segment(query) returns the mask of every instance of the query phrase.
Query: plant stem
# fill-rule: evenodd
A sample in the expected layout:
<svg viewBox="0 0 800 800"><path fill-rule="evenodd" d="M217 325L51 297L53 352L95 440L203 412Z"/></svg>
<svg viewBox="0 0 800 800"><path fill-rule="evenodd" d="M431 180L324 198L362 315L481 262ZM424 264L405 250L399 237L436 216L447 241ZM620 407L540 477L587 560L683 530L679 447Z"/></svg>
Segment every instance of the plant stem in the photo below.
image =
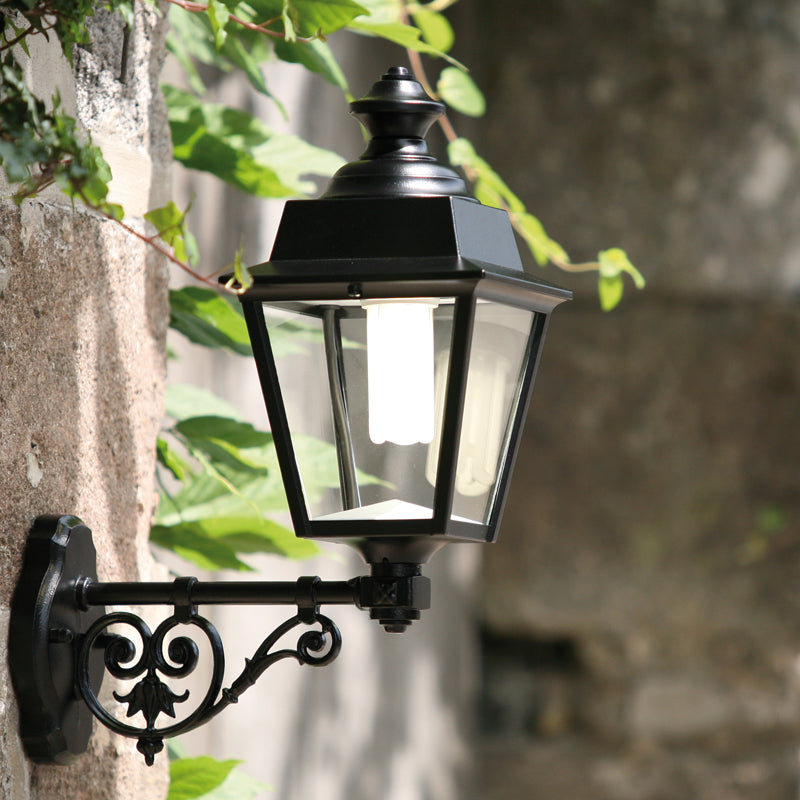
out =
<svg viewBox="0 0 800 800"><path fill-rule="evenodd" d="M244 290L220 285L214 278L202 275L187 263L175 257L172 251L155 240L155 237L149 237L141 233L123 221L118 219L103 208L88 201L84 194L80 191L79 195L86 206L92 209L110 221L115 223L128 233L138 239L146 245L153 247L156 251L165 257L173 264L186 272L192 277L218 291L222 291L235 295L241 294Z"/></svg>
<svg viewBox="0 0 800 800"><path fill-rule="evenodd" d="M275 38L286 39L285 33L281 33L270 29L266 26L275 22L277 18L268 20L260 24L247 21L230 14L229 19L234 22L249 30L255 31ZM178 6L189 12L198 13L204 13L208 10L208 6L201 3L193 2L193 0L166 0L170 3ZM303 43L309 43L321 37L318 33L310 37L296 37L295 41Z"/></svg>

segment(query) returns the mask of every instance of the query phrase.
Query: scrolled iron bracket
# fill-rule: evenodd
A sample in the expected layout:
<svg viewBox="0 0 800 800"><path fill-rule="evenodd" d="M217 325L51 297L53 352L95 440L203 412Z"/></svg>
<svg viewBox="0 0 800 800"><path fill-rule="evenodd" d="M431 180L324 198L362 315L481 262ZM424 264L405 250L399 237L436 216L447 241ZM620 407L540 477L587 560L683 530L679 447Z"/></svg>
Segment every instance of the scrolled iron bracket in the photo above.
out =
<svg viewBox="0 0 800 800"><path fill-rule="evenodd" d="M76 517L42 517L37 520L28 538L23 568L12 603L9 648L10 671L20 707L21 733L28 756L40 763L70 763L88 747L92 717L117 734L137 739L137 748L150 766L167 739L203 725L240 698L276 662L289 658L314 667L330 664L340 652L342 641L337 624L319 611L322 604L352 605L369 610L389 631L401 631L430 604L429 580L420 575L418 565L373 565L373 574L339 582L325 582L317 577L303 577L294 582L201 582L194 578L180 578L168 583L99 583L96 578L96 557L90 530ZM199 613L199 605L294 605L298 611L266 636L229 687L223 688L225 665L224 645L215 626ZM193 706L189 688L175 691L174 684L190 677L200 662L199 640L205 640L204 650L210 653L211 675L204 696ZM171 605L172 613L152 630L142 617L130 611L106 611L106 606ZM126 686L112 693L117 709L108 709L98 697L105 672ZM280 647L280 642L298 628L302 629L293 647Z"/></svg>

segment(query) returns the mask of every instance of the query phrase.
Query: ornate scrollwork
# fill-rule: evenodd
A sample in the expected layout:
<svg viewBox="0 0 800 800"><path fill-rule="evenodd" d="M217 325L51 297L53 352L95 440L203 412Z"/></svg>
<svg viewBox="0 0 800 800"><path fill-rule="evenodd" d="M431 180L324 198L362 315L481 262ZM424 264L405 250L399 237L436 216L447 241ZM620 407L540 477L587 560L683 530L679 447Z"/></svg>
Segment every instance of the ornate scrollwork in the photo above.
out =
<svg viewBox="0 0 800 800"><path fill-rule="evenodd" d="M224 648L216 628L205 618L182 608L160 624L153 633L141 618L129 612L113 612L98 619L84 635L78 655L78 685L82 696L96 718L104 725L118 734L138 739L137 747L149 766L163 747L163 740L198 727L238 700L242 693L252 686L270 665L287 658L293 658L302 664L324 667L336 658L341 648L341 635L334 622L314 609L304 608L266 637L229 688L221 689L224 671ZM158 728L158 717L176 718L175 706L189 700L189 690L177 695L161 678L184 679L194 671L199 661L199 647L193 639L185 635L174 638L165 646L166 637L180 624L200 628L210 645L212 657L212 673L208 688L202 700L183 720ZM97 647L103 647L105 668L115 678L128 681L139 679L127 693L114 692L113 696L118 702L127 706L126 720L140 713L144 718L144 728L122 721L110 713L100 702L89 679L90 653ZM299 625L319 624L320 630L305 630L299 637L294 649L273 650L282 638ZM128 635L107 632L111 626L126 626L133 629ZM130 636L138 637L138 645Z"/></svg>

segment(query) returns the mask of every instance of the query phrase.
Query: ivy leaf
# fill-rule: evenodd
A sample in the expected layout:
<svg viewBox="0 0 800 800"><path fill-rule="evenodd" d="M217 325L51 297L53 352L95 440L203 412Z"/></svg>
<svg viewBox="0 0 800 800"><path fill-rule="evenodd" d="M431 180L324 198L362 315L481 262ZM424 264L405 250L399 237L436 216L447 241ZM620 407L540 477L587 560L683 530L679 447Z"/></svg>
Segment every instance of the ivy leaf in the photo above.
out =
<svg viewBox="0 0 800 800"><path fill-rule="evenodd" d="M612 248L600 252L598 256L599 268L598 289L601 307L604 311L611 311L619 302L624 292L623 274L627 273L631 276L637 289L643 289L646 284L644 277L630 261L625 251L619 248Z"/></svg>
<svg viewBox="0 0 800 800"><path fill-rule="evenodd" d="M288 4L296 10L298 22L298 30L302 36L310 36L319 31L326 35L347 26L354 18L370 13L364 6L351 0L326 0L322 2L318 0L288 0Z"/></svg>
<svg viewBox="0 0 800 800"><path fill-rule="evenodd" d="M367 9L370 23L392 23L401 22L403 16L404 6L404 0L361 0L361 4Z"/></svg>
<svg viewBox="0 0 800 800"><path fill-rule="evenodd" d="M213 349L226 349L243 356L252 355L247 328L240 310L213 290L202 287L189 286L178 290L170 290L169 294L171 310L170 315L170 326L196 344Z"/></svg>
<svg viewBox="0 0 800 800"><path fill-rule="evenodd" d="M612 248L607 250L601 251L598 255L598 259L600 266L600 272L603 277L614 277L620 274L626 273L631 276L637 289L643 289L646 284L645 278L640 272L630 261L625 251L619 248Z"/></svg>
<svg viewBox="0 0 800 800"><path fill-rule="evenodd" d="M559 243L549 237L540 221L534 216L528 213L524 204L487 162L478 156L470 141L460 137L448 146L448 153L451 163L470 172L474 182L474 192L477 199L484 204L507 210L517 230L525 241L538 264L544 267L550 259L557 263L569 263L568 254Z"/></svg>
<svg viewBox="0 0 800 800"><path fill-rule="evenodd" d="M446 17L441 13L427 9L423 7L415 11L412 16L415 24L421 31L424 39L431 46L442 52L448 52L454 43L455 35L452 27Z"/></svg>
<svg viewBox="0 0 800 800"><path fill-rule="evenodd" d="M604 277L601 273L598 278L598 293L602 311L609 311L616 307L623 295L624 287L621 275L617 275L613 277Z"/></svg>
<svg viewBox="0 0 800 800"><path fill-rule="evenodd" d="M306 38L319 34L327 35L344 27L355 17L369 13L362 4L349 0L250 0L247 4L254 12L253 19L258 21L279 19L287 37L300 36Z"/></svg>
<svg viewBox="0 0 800 800"><path fill-rule="evenodd" d="M482 203L499 208L506 208L510 211L517 213L525 213L526 209L524 204L485 160L479 157L470 141L461 137L448 144L448 155L452 164L473 172L475 176L475 195Z"/></svg>
<svg viewBox="0 0 800 800"><path fill-rule="evenodd" d="M187 229L184 212L179 209L172 200L166 206L147 212L145 217L156 229L160 238L173 249L174 256L181 261L196 264L199 258L199 253L196 239Z"/></svg>
<svg viewBox="0 0 800 800"><path fill-rule="evenodd" d="M347 80L329 46L326 42L316 39L307 43L288 42L284 40L276 40L274 47L275 55L282 61L301 64L307 69L319 75L333 85L338 87L346 94L349 90Z"/></svg>
<svg viewBox="0 0 800 800"><path fill-rule="evenodd" d="M240 571L254 571L251 567L237 557L236 552L230 545L207 536L202 531L199 526L181 524L169 527L156 524L150 528L150 540L153 544L167 549L203 569L211 570L228 569Z"/></svg>
<svg viewBox="0 0 800 800"><path fill-rule="evenodd" d="M328 176L343 164L343 159L329 151L314 147L296 136L275 133L251 114L219 104L203 103L188 92L167 85L163 90L167 101L175 158L188 167L212 173L239 189L258 196L285 197L315 191L316 185L303 177L312 174Z"/></svg>
<svg viewBox="0 0 800 800"><path fill-rule="evenodd" d="M184 487L170 498L161 499L154 520L155 524L169 527L190 523L206 524L209 520L225 518L248 518L255 521L251 528L255 529L269 520L263 515L267 512L283 512L286 508L285 494L279 477L271 473L268 478L251 473L246 477L241 476L235 492L210 473L198 472L194 478L184 482Z"/></svg>
<svg viewBox="0 0 800 800"><path fill-rule="evenodd" d="M187 63L192 59L216 67L226 73L238 68L244 73L253 87L259 92L273 99L285 115L282 106L270 92L259 64L267 60L272 52L265 36L259 32L248 30L238 25L226 29L227 35L222 46L218 49L216 35L209 16L188 11L172 3L168 12L171 29L168 41L172 52L179 54L181 63ZM248 21L257 21L248 17L247 6L239 5L236 10Z"/></svg>
<svg viewBox="0 0 800 800"><path fill-rule="evenodd" d="M443 70L437 83L437 92L446 103L456 110L468 116L479 117L485 113L486 107L486 101L481 91L469 75L454 67L448 67Z"/></svg>
<svg viewBox="0 0 800 800"><path fill-rule="evenodd" d="M199 415L224 417L241 420L242 418L237 409L211 392L188 384L176 384L168 383L165 392L165 411L166 415L178 421L191 418Z"/></svg>
<svg viewBox="0 0 800 800"><path fill-rule="evenodd" d="M230 17L230 12L226 6L219 0L208 0L207 12L213 31L217 50L221 49L225 43L227 36L226 26Z"/></svg>
<svg viewBox="0 0 800 800"><path fill-rule="evenodd" d="M159 436L157 439L157 447L156 451L158 463L165 467L177 480L182 481L186 479L191 473L189 466L177 453L163 437Z"/></svg>
<svg viewBox="0 0 800 800"><path fill-rule="evenodd" d="M170 763L170 783L167 800L194 800L208 793L222 784L235 767L243 762L233 760L221 761L206 756L195 758L188 758L175 760Z"/></svg>
<svg viewBox="0 0 800 800"><path fill-rule="evenodd" d="M251 777L240 770L233 770L222 784L203 797L202 800L253 800L271 787L266 784Z"/></svg>
<svg viewBox="0 0 800 800"><path fill-rule="evenodd" d="M233 554L237 561L240 554L272 554L294 559L305 559L319 554L319 549L313 541L299 538L289 529L275 522L252 515L205 518L197 522L172 526L160 526L156 534L161 538L162 547L173 541L177 542L183 531L187 531L192 538L193 550L201 557L209 558L220 557L231 558L214 545L221 545Z"/></svg>
<svg viewBox="0 0 800 800"><path fill-rule="evenodd" d="M549 237L540 221L534 216L525 212L515 215L518 222L518 229L528 245L538 264L544 267L549 261L562 262L568 262L569 258L562 246Z"/></svg>
<svg viewBox="0 0 800 800"><path fill-rule="evenodd" d="M175 425L175 430L182 434L193 442L207 441L223 443L228 447L237 449L260 447L272 443L272 437L270 433L258 430L249 423L233 418L208 415L187 418L180 421Z"/></svg>
<svg viewBox="0 0 800 800"><path fill-rule="evenodd" d="M416 27L397 22L393 23L386 23L364 22L360 20L355 20L348 25L348 29L358 34L386 39L402 47L433 56L443 58L461 69L466 69L461 63L444 52L428 44L421 38L422 32Z"/></svg>
<svg viewBox="0 0 800 800"><path fill-rule="evenodd" d="M253 283L253 277L248 267L243 262L243 252L241 248L235 252L233 266L233 282L237 284L240 290L245 291L251 287ZM226 286L230 287L231 281L227 281Z"/></svg>
<svg viewBox="0 0 800 800"><path fill-rule="evenodd" d="M284 30L285 41L292 43L295 42L297 38L294 22L290 13L291 9L289 0L283 0L283 5L281 14Z"/></svg>

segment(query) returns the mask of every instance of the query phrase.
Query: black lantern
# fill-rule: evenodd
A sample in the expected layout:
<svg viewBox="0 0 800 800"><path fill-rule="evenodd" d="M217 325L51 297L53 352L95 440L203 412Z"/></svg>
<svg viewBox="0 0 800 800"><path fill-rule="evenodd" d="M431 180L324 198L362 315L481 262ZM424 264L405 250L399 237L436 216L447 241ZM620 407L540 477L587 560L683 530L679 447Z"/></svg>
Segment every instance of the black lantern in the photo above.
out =
<svg viewBox="0 0 800 800"><path fill-rule="evenodd" d="M571 293L524 274L507 214L472 200L461 177L429 155L423 136L443 110L403 68L393 68L351 107L374 137L360 160L341 168L320 200L287 202L271 260L252 269L254 284L241 296L296 532L303 537L349 541L371 565L371 574L333 583L306 576L294 582L203 582L183 577L167 583L99 583L91 531L75 516L40 517L29 533L24 562L12 605L9 640L11 674L20 707L21 734L29 757L43 763L68 763L87 747L93 717L114 732L134 738L149 765L166 739L204 724L237 700L274 662L289 658L314 667L331 663L342 645L338 627L320 611L322 605L353 605L365 609L390 632L402 632L430 603L430 585L420 566L447 541L489 542L495 539L549 315ZM218 604L295 606L297 611L263 640L236 679L224 690L224 650L219 633L198 607ZM192 674L200 660L196 639L205 639L211 654L209 687L197 704L169 685ZM106 605L166 605L173 610L152 632L141 616L124 610L106 613ZM98 695L105 671L128 685L112 697L128 708L125 717L108 709ZM295 629L302 630L293 649L280 644Z"/></svg>
<svg viewBox="0 0 800 800"><path fill-rule="evenodd" d="M301 537L352 541L379 575L392 564L419 565L448 541L490 542L495 539L549 315L571 293L524 273L507 213L471 199L463 179L429 155L423 136L443 110L404 68L392 68L351 108L373 136L362 159L341 168L320 200L287 202L270 261L252 268L253 285L241 296L296 532ZM337 469L339 490L320 490L315 475ZM329 443L329 448L308 446L311 441Z"/></svg>

